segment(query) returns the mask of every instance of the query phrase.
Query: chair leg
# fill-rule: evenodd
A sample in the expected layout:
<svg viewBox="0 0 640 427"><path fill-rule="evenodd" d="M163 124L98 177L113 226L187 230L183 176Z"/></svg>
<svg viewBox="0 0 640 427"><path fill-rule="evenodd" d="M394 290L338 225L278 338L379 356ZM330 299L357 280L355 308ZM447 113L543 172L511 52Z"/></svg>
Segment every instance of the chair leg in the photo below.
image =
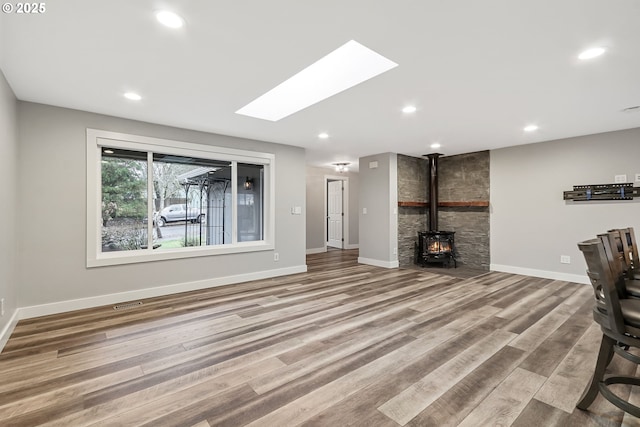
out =
<svg viewBox="0 0 640 427"><path fill-rule="evenodd" d="M613 356L614 348L616 344L615 340L603 334L602 340L594 373L590 384L586 389L576 406L578 409L585 410L590 406L597 396L599 391L599 384L604 378L605 371Z"/></svg>

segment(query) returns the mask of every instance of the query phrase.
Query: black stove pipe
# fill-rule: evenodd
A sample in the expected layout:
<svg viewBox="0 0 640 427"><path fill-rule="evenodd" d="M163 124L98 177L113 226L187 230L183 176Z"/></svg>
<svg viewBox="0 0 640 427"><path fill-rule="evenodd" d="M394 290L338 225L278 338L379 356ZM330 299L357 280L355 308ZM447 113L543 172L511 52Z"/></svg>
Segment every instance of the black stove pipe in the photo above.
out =
<svg viewBox="0 0 640 427"><path fill-rule="evenodd" d="M438 158L442 155L438 153L427 154L429 164L428 191L429 214L428 216L428 231L438 231L438 175L437 171L438 167Z"/></svg>

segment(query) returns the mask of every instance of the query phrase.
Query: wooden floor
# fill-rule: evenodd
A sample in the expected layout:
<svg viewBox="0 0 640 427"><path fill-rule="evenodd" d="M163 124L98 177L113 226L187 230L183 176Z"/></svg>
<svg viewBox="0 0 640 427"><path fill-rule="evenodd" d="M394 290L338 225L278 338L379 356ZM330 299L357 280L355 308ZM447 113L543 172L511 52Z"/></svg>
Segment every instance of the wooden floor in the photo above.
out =
<svg viewBox="0 0 640 427"><path fill-rule="evenodd" d="M639 419L627 416L599 396L588 412L573 409L591 375L600 339L599 329L591 319L591 288L585 285L492 272L466 279L440 274L438 269L386 269L356 264L356 251L333 251L308 257L309 273L146 300L143 305L120 311L107 307L20 321L0 357L0 426L245 426L475 426L640 426ZM615 355L615 370L630 375L637 367ZM631 394L629 387L616 389L624 398ZM638 403L640 395L635 389L630 398Z"/></svg>

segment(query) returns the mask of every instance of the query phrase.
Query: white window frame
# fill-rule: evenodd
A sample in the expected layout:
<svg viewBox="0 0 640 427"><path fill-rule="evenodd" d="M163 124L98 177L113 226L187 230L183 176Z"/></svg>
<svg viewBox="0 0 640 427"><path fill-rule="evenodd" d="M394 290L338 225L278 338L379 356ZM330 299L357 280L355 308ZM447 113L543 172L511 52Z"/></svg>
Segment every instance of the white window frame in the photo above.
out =
<svg viewBox="0 0 640 427"><path fill-rule="evenodd" d="M273 250L275 231L275 154L235 149L107 131L87 128L87 218L87 254L86 264L88 268L95 267L225 254ZM152 201L153 189L152 153L169 154L232 162L232 211L233 219L232 240L230 244L180 248L157 251L151 247L133 251L102 252L102 224L101 195L102 180L101 173L102 147L108 147L147 152L148 172L148 196ZM259 164L264 166L264 195L263 240L242 242L237 242L237 163ZM154 221L147 221L148 236L152 235ZM148 219L153 217L153 203L148 203Z"/></svg>

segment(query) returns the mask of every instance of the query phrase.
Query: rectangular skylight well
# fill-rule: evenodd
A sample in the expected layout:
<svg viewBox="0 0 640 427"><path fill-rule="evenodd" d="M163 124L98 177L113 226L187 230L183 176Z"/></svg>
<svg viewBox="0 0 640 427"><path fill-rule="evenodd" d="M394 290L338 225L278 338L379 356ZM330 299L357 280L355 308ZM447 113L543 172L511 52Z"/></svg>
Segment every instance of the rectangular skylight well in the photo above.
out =
<svg viewBox="0 0 640 427"><path fill-rule="evenodd" d="M355 41L351 40L266 93L240 109L235 113L272 121L277 121L389 70L399 65Z"/></svg>

